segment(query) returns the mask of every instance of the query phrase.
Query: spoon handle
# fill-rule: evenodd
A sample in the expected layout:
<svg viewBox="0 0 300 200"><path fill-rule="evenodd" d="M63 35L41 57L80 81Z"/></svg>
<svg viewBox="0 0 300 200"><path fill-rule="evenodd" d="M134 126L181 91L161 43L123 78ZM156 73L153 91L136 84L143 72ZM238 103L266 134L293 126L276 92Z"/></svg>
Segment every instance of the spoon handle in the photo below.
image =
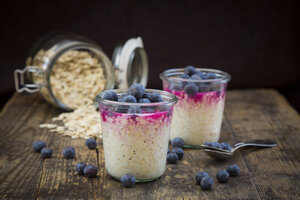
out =
<svg viewBox="0 0 300 200"><path fill-rule="evenodd" d="M242 143L238 143L233 146L234 148L233 150L239 149L239 148L248 146L248 147L252 146L253 147L273 147L277 146L277 144L271 141L265 140L253 140L255 141L251 141Z"/></svg>

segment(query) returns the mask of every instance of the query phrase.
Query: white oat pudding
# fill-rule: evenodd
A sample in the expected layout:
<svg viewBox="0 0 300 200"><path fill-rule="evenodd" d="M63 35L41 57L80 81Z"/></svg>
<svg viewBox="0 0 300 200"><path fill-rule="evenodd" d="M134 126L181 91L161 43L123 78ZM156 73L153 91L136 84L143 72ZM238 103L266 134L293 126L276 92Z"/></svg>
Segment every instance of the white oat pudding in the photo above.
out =
<svg viewBox="0 0 300 200"><path fill-rule="evenodd" d="M190 148L199 148L206 142L215 142L219 140L223 114L227 84L230 79L230 75L224 72L218 70L198 68L197 69L191 66L185 67L187 68L171 69L163 72L160 76L163 81L164 90L174 94L178 99L178 103L174 106L174 110L171 129L170 138L171 140L177 137L181 137L184 141L185 147Z"/></svg>
<svg viewBox="0 0 300 200"><path fill-rule="evenodd" d="M165 170L171 121L173 110L173 106L177 100L174 95L164 91L146 89L146 94L157 93L161 95L163 101L159 102L143 103L130 103L120 101L121 96L127 92L123 90L113 90L118 95L119 101L111 101L103 99L104 93L100 93L97 97L99 105L102 122L102 132L105 161L105 166L108 173L113 177L119 179L126 174L130 174L134 176L138 182L151 181L161 176Z"/></svg>

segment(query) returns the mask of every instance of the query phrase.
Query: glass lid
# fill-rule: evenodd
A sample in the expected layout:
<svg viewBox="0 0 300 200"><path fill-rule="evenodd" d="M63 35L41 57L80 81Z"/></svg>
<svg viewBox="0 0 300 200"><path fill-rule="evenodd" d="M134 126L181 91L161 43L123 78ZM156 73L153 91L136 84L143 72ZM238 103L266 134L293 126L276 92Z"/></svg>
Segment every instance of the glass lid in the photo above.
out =
<svg viewBox="0 0 300 200"><path fill-rule="evenodd" d="M116 70L116 88L121 89L125 89L129 87L134 83L141 83L146 87L148 79L148 60L146 52L143 47L143 43L142 38L139 37L135 38L131 38L125 42L121 42L115 49L113 53L112 60L114 66Z"/></svg>

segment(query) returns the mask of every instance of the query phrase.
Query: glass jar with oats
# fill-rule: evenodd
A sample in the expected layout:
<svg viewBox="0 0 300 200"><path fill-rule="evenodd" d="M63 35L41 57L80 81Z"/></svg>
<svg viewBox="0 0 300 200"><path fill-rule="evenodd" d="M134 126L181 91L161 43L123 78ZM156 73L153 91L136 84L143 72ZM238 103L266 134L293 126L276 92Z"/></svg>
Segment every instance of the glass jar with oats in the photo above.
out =
<svg viewBox="0 0 300 200"><path fill-rule="evenodd" d="M139 37L130 39L117 45L113 53L112 61L96 43L82 36L70 33L53 33L40 38L32 47L26 62L26 67L22 70L14 70L16 91L20 93L24 91L31 93L40 92L45 99L50 103L65 110L70 111L75 109L83 105L93 104L96 95L106 89L123 89L127 88L134 83L141 83L146 86L148 77L148 61L146 53L144 49L142 39Z"/></svg>

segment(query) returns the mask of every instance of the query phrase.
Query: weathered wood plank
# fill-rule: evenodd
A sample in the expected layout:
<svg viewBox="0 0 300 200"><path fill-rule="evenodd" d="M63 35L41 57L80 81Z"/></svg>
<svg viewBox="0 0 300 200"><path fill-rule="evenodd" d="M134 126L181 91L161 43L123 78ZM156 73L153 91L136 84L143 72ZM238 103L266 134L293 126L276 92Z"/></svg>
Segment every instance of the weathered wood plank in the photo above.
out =
<svg viewBox="0 0 300 200"><path fill-rule="evenodd" d="M221 140L232 144L239 141L246 141L256 139L272 139L278 143L278 147L272 149L258 150L240 150L233 159L221 162L215 161L207 156L200 150L185 150L185 158L176 165L168 165L165 174L159 179L153 182L138 184L132 189L123 188L119 182L109 177L105 171L103 150L101 143L98 149L98 154L94 151L89 150L85 147L83 139L73 139L52 133L45 129L38 128L38 124L46 122L61 112L61 111L49 105L37 95L14 95L2 111L0 115L0 199L7 199L153 199L296 199L300 198L299 180L300 168L299 160L300 124L300 116L288 104L284 98L274 90L246 90L228 92L222 129ZM215 183L211 191L203 191L194 182L194 175L201 170L208 171L214 178L218 170L225 169L230 163L237 163L241 169L241 176L230 179L228 184L220 184L214 179ZM77 162L86 162L98 165L100 177L93 179L89 179L75 174L75 166ZM53 158L43 161L38 154L31 151L31 146L34 140L44 140L54 151ZM76 150L77 154L75 159L67 160L62 157L62 150L67 146L73 146Z"/></svg>
<svg viewBox="0 0 300 200"><path fill-rule="evenodd" d="M246 151L242 151L242 156L246 163L248 168L251 173L251 183L256 186L257 191L262 199L295 199L299 198L300 193L299 189L300 185L300 175L299 171L300 167L299 156L300 126L300 122L298 113L290 107L282 96L273 90L259 90L252 94L242 90L238 93L232 93L228 99L227 110L231 112L225 112L225 122L230 123L231 131L237 141L247 140L251 140L255 138L268 139L274 140L278 143L278 147L271 150L261 150L254 153L249 153ZM242 95L246 99L246 103L240 100Z"/></svg>

